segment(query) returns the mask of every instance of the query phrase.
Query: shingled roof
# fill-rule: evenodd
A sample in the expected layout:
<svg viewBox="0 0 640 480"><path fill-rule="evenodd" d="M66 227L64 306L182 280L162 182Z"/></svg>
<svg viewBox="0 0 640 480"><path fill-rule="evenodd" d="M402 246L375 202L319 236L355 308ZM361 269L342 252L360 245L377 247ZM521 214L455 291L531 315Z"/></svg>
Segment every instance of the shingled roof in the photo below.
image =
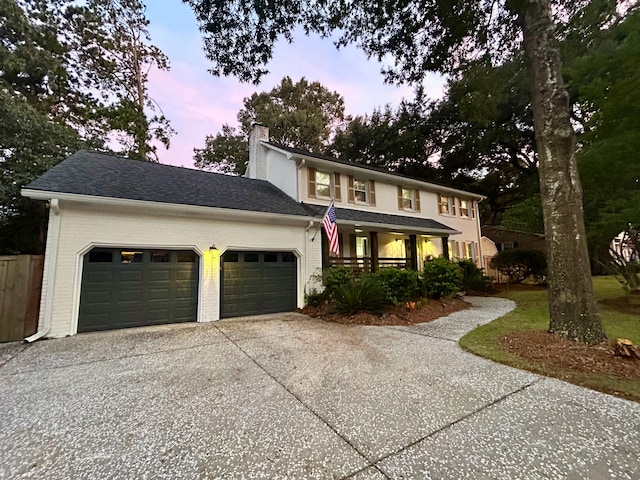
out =
<svg viewBox="0 0 640 480"><path fill-rule="evenodd" d="M315 212L304 205L296 201L267 181L225 175L137 160L128 159L106 154L81 150L71 156L25 187L25 189L46 192L71 194L153 202L221 208L299 216L313 217Z"/></svg>
<svg viewBox="0 0 640 480"><path fill-rule="evenodd" d="M413 217L372 212L368 211L340 208L336 208L336 215L337 223L339 224L345 221L352 223L385 225L388 228L396 228L400 229L403 227L414 230L418 229L426 232L431 231L436 231L444 233L456 234L460 232L432 219L417 217ZM323 215L326 209L324 206L312 205L307 205L315 210L317 214Z"/></svg>

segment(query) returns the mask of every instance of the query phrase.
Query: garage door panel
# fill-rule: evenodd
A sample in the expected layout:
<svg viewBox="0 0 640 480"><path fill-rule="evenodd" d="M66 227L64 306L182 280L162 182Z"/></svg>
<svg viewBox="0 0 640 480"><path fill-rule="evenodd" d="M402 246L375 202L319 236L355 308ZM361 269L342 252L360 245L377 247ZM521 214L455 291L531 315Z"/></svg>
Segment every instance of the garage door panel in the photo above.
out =
<svg viewBox="0 0 640 480"><path fill-rule="evenodd" d="M149 282L169 282L171 279L171 272L165 266L162 270L156 267L152 267L149 271Z"/></svg>
<svg viewBox="0 0 640 480"><path fill-rule="evenodd" d="M130 249L98 249L107 252L103 257L95 254L94 258L115 259L114 262L103 261L94 263L89 260L89 254L85 255L78 327L78 332L179 322L196 321L197 311L198 274L199 266L197 262L176 262L180 258L193 257L193 252L185 251L162 256L162 261L157 261L160 257L146 251L136 257L141 261L134 263L120 263L120 250L134 250Z"/></svg>
<svg viewBox="0 0 640 480"><path fill-rule="evenodd" d="M221 317L226 318L239 316L281 312L294 310L297 305L297 268L296 257L290 252L227 252L222 258ZM248 258L258 261L252 262L246 262ZM227 256L233 261L225 262Z"/></svg>

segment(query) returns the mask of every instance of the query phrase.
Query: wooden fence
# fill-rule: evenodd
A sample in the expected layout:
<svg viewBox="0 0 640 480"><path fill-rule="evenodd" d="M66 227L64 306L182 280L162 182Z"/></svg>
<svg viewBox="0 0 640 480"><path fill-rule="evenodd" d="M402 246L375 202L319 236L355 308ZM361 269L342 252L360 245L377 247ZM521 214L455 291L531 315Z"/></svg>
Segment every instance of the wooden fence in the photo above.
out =
<svg viewBox="0 0 640 480"><path fill-rule="evenodd" d="M0 342L18 341L37 332L40 303L42 280L44 257L32 255L20 255L16 256L0 256Z"/></svg>

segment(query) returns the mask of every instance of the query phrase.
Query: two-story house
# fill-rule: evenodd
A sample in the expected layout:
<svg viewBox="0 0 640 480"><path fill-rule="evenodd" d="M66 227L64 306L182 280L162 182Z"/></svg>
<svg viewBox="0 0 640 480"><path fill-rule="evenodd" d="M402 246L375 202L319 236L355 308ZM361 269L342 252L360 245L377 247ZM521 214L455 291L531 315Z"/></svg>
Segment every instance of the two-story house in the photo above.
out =
<svg viewBox="0 0 640 480"><path fill-rule="evenodd" d="M250 137L250 160L246 177L229 176L81 151L74 154L23 189L23 196L50 202L50 214L45 257L39 331L28 340L46 337L61 337L81 332L181 322L207 322L230 317L290 311L303 306L305 293L316 287L316 274L324 267L341 264L371 270L391 265L419 269L429 256L481 259L477 204L482 196L270 143L267 128L257 125ZM340 256L329 256L320 224L331 199L335 202L340 242Z"/></svg>

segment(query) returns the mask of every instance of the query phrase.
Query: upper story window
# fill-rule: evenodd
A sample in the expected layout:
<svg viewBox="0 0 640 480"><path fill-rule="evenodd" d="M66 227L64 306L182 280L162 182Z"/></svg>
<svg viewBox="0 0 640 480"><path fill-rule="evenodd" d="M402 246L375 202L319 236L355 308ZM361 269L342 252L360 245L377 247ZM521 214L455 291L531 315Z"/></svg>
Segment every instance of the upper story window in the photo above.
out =
<svg viewBox="0 0 640 480"><path fill-rule="evenodd" d="M401 210L405 210L419 212L420 210L420 201L419 190L405 187L401 186L398 186L398 208Z"/></svg>
<svg viewBox="0 0 640 480"><path fill-rule="evenodd" d="M358 178L354 178L353 176L348 176L348 199L350 203L360 203L375 206L376 201L375 192L375 182L372 180L366 180Z"/></svg>
<svg viewBox="0 0 640 480"><path fill-rule="evenodd" d="M368 201L368 193L367 182L363 180L354 179L354 193L356 202L367 203Z"/></svg>
<svg viewBox="0 0 640 480"><path fill-rule="evenodd" d="M469 217L469 203L468 201L464 199L460 199L460 215L465 218Z"/></svg>
<svg viewBox="0 0 640 480"><path fill-rule="evenodd" d="M440 214L449 215L451 215L450 203L449 202L449 197L441 195L438 195L438 199L439 211Z"/></svg>
<svg viewBox="0 0 640 480"><path fill-rule="evenodd" d="M337 201L341 201L341 197L340 174L326 171L321 171L314 168L308 168L308 196L312 198L321 198L328 199L332 198Z"/></svg>
<svg viewBox="0 0 640 480"><path fill-rule="evenodd" d="M316 171L316 196L330 198L331 196L331 176L329 172Z"/></svg>

